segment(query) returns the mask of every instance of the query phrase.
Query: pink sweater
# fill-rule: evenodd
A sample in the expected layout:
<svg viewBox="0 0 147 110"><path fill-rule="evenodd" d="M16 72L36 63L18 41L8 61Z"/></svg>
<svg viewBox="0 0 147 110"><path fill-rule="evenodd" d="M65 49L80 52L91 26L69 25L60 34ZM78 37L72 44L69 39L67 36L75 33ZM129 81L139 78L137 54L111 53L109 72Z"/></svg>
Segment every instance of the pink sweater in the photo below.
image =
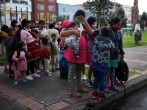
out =
<svg viewBox="0 0 147 110"><path fill-rule="evenodd" d="M23 41L25 44L30 43L32 42L36 39L34 38L33 37L28 31L30 30L21 30L20 34L21 38L20 37L21 41ZM27 45L26 48L27 50Z"/></svg>

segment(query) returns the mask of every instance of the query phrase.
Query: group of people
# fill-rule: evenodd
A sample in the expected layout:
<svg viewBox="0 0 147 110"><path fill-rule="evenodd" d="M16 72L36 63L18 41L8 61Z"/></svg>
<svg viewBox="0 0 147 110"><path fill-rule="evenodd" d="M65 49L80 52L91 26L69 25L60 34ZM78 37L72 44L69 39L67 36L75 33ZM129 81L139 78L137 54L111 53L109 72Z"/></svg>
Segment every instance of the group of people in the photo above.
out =
<svg viewBox="0 0 147 110"><path fill-rule="evenodd" d="M54 24L52 22L49 29L45 29L45 22L42 20L40 20L37 27L34 21L29 21L28 19L24 19L21 21L21 25L18 26L17 22L15 20L10 24L14 24L15 21L15 26L13 27L9 27L5 25L2 26L1 32L5 33L5 37L1 37L2 40L3 48L6 58L5 62L10 62L9 63L9 70L7 67L6 63L5 64L4 68L4 72L8 72L9 73L9 77L14 78L14 84L17 85L21 82L27 82L27 80L33 80L35 76L36 78L40 77L39 72L42 67L44 71L48 76L52 76L52 72L54 72L59 68L58 65L58 53L59 51L57 39L59 38L59 32L58 30L54 28ZM49 66L51 63L51 72Z"/></svg>
<svg viewBox="0 0 147 110"><path fill-rule="evenodd" d="M13 28L9 28L5 31L9 37L5 38L4 46L6 47L6 51L7 57L9 61L9 75L14 74L15 85L18 85L20 81L25 82L28 80L33 80L33 77L41 77L36 71L40 69L41 65L47 75L52 76L51 72L54 72L58 67L58 54L63 54L63 57L67 60L69 67L68 79L69 95L77 98L82 96L81 94L89 91L84 88L81 82L81 74L83 74L85 70L84 64L89 65L88 72L88 77L87 82L89 86L93 88L92 98L97 99L101 99L106 98L105 93L109 93L111 90L119 93L119 89L116 87L115 82L117 80L115 76L115 69L117 68L119 60L123 59L124 57L123 45L122 40L123 36L120 31L121 27L121 19L115 17L109 22L109 26L103 26L99 29L97 29L97 21L95 17L91 16L86 20L85 16L85 12L82 10L77 10L73 17L73 21L67 20L63 22L61 27L60 32L54 28L54 24L51 23L49 26L50 29L44 29L45 22L43 20L39 20L38 27L35 26L33 21L30 21L24 18L21 22L21 26L17 30ZM49 67L51 60L52 70L50 71ZM95 79L92 82L92 73ZM12 39L17 41L12 43ZM15 44L15 50L12 45Z"/></svg>
<svg viewBox="0 0 147 110"><path fill-rule="evenodd" d="M115 82L117 80L115 76L115 69L117 68L119 60L122 60L124 57L123 45L122 40L123 34L120 32L121 28L121 19L120 19L116 17L112 19L109 23L109 26L104 26L99 29L95 28L97 27L97 21L95 17L89 17L86 21L85 16L85 12L82 10L78 10L74 15L72 23L71 21L65 20L62 25L62 29L60 34L61 42L67 44L67 46L64 50L64 56L66 59L68 63L69 67L68 79L69 91L69 95L73 97L81 97L81 93L84 93L89 91L83 87L81 81L81 73L83 73L84 69L84 64L88 64L89 65L88 76L88 81L89 85L93 87L93 89L92 98L99 99L101 99L106 98L105 93L109 93L110 91L111 90L119 93L119 89L116 87ZM74 24L73 23L77 24L78 29L71 29L71 24ZM93 72L94 79L92 82L91 78ZM74 44L76 45L78 46L74 46ZM63 44L62 47L64 47Z"/></svg>

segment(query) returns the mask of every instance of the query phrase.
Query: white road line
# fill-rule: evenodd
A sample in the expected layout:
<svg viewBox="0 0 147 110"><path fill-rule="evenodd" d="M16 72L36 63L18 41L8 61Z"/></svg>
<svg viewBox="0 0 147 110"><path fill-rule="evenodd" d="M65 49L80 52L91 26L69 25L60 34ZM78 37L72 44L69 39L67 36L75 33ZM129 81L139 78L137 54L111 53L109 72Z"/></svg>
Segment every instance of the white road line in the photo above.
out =
<svg viewBox="0 0 147 110"><path fill-rule="evenodd" d="M124 59L126 61L130 61L140 63L147 63L147 62L138 60L136 60Z"/></svg>
<svg viewBox="0 0 147 110"><path fill-rule="evenodd" d="M147 54L147 52L140 52L128 51L124 51L127 52L134 53L143 54Z"/></svg>

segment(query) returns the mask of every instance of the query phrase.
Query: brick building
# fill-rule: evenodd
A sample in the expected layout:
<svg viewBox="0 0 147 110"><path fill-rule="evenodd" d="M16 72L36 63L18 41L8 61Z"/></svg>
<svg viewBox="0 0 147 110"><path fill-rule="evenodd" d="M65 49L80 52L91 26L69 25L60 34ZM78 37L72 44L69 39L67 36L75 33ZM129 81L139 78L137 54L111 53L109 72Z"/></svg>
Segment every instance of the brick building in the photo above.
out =
<svg viewBox="0 0 147 110"><path fill-rule="evenodd" d="M57 0L31 0L32 4L32 19L36 21L43 20L45 20L46 23L52 22L56 21L56 14L57 10L56 12L57 8Z"/></svg>

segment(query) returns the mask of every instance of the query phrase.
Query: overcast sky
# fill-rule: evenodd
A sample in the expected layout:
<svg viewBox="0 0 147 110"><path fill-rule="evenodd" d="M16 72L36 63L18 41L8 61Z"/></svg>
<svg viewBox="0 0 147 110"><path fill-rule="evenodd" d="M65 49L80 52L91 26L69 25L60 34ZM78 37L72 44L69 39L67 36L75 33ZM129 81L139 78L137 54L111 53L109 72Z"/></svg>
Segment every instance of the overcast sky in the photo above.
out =
<svg viewBox="0 0 147 110"><path fill-rule="evenodd" d="M139 2L139 12L141 15L143 11L147 12L147 1L145 0L138 0ZM73 4L80 4L87 1L88 0L58 0L56 1L60 3ZM122 4L129 5L133 6L134 2L134 0L112 0L110 1L114 1Z"/></svg>

